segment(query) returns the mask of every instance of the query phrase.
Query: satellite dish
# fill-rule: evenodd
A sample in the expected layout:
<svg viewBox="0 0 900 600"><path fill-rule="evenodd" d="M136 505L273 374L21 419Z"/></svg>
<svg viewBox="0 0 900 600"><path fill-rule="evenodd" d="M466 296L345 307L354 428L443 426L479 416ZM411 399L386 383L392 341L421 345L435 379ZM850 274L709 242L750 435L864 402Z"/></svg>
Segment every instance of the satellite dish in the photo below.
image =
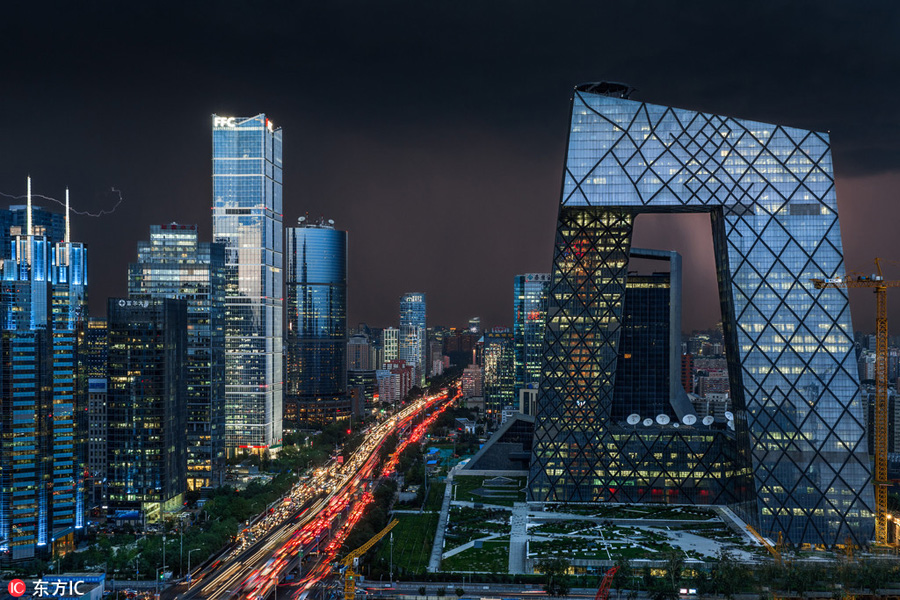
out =
<svg viewBox="0 0 900 600"><path fill-rule="evenodd" d="M703 425L708 426L710 426L714 421L715 420L713 416L709 415L710 416L705 416L702 420Z"/></svg>
<svg viewBox="0 0 900 600"><path fill-rule="evenodd" d="M634 425L638 424L641 420L640 416L637 414L632 414L627 417L627 423L630 425Z"/></svg>
<svg viewBox="0 0 900 600"><path fill-rule="evenodd" d="M648 427L652 425L653 424L653 420L649 418L647 418L643 420L643 425L646 427Z"/></svg>
<svg viewBox="0 0 900 600"><path fill-rule="evenodd" d="M669 416L664 414L661 414L656 417L656 422L661 425L665 425L669 424L670 420Z"/></svg>
<svg viewBox="0 0 900 600"><path fill-rule="evenodd" d="M675 428L679 428L680 426L679 422L676 421L672 423L672 426Z"/></svg>
<svg viewBox="0 0 900 600"><path fill-rule="evenodd" d="M725 411L724 415L725 417L728 421L732 421L734 420L734 416L732 412L730 411Z"/></svg>
<svg viewBox="0 0 900 600"><path fill-rule="evenodd" d="M328 222L330 225L334 225L334 223L335 223L333 219L329 219Z"/></svg>
<svg viewBox="0 0 900 600"><path fill-rule="evenodd" d="M729 420L727 423L728 428L733 431L735 430L735 425L733 420Z"/></svg>
<svg viewBox="0 0 900 600"><path fill-rule="evenodd" d="M298 221L301 222L305 221L306 219L306 217L304 216L300 216L299 218L298 216Z"/></svg>
<svg viewBox="0 0 900 600"><path fill-rule="evenodd" d="M686 425L689 426L694 425L697 421L697 417L693 414L687 414L682 418L682 422Z"/></svg>

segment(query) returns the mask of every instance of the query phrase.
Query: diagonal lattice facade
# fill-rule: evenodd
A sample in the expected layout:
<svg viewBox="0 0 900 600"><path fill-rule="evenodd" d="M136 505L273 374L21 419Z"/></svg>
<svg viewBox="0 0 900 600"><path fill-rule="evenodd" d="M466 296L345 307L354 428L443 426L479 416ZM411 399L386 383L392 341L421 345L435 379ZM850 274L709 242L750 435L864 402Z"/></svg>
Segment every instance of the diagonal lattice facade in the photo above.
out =
<svg viewBox="0 0 900 600"><path fill-rule="evenodd" d="M533 499L558 501L649 500L641 490L651 487L650 500L733 504L767 536L783 532L789 543L835 545L851 535L858 543L870 540L874 526L873 495L846 291L835 289L816 290L810 279L842 276L844 271L829 141L825 134L631 101L622 87L592 84L576 88L555 248L530 483ZM734 431L686 425L637 429L610 419L633 219L642 212L711 212L734 408ZM697 460L699 472L679 468L673 477L665 457L689 466ZM649 449L685 436L696 444L678 442L668 453ZM654 497L653 487L664 489L665 499ZM714 480L731 491L719 495Z"/></svg>

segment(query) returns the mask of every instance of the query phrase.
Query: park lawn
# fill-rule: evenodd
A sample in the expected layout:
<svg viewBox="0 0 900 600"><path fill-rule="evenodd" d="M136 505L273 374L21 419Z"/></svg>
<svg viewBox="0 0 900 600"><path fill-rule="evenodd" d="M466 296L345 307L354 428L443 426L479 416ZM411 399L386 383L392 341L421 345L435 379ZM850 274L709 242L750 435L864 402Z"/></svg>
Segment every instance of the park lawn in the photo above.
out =
<svg viewBox="0 0 900 600"><path fill-rule="evenodd" d="M393 517L400 520L396 527L392 530L394 542L393 553L393 563L396 569L401 566L406 573L426 573L438 522L439 514L430 513L422 514L397 514ZM390 559L390 543L388 538L381 544L375 557L376 560L383 560L387 564Z"/></svg>
<svg viewBox="0 0 900 600"><path fill-rule="evenodd" d="M512 507L515 502L524 502L526 498L525 492L521 490L526 486L526 479L521 477L510 478L513 483L507 487L488 487L484 485L484 481L493 477L483 477L461 476L454 479L456 487L456 500L476 503L489 504ZM493 492L494 495L482 495L473 493L481 488Z"/></svg>
<svg viewBox="0 0 900 600"><path fill-rule="evenodd" d="M509 538L505 539L484 541L482 548L471 548L443 560L441 564L441 570L445 572L458 572L462 571L496 573L507 573L509 564Z"/></svg>

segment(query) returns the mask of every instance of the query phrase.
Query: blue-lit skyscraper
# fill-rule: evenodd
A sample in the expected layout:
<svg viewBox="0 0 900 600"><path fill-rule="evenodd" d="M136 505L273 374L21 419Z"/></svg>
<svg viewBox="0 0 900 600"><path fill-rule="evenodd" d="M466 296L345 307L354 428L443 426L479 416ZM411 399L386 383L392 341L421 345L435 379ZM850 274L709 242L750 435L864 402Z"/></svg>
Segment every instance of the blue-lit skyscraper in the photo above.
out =
<svg viewBox="0 0 900 600"><path fill-rule="evenodd" d="M604 501L625 487L639 492L658 487L671 502L667 479L627 464L627 447L705 434L706 425L687 415L676 426L666 415L643 421L617 418L613 411L633 225L637 214L661 212L707 212L711 218L734 417L722 430L717 461L736 479L751 475L748 488L739 481L732 487L730 503L765 536L783 535L788 543L833 546L851 537L858 544L868 543L874 530L873 495L847 293L839 289L816 289L811 279L843 277L844 266L828 134L629 100L631 88L617 83L579 85L575 90L557 227L529 491L536 501ZM704 477L709 465L684 465L682 478ZM684 448L660 447L659 453L689 457Z"/></svg>
<svg viewBox="0 0 900 600"><path fill-rule="evenodd" d="M546 273L529 273L515 276L514 285L514 323L515 371L515 387L516 395L521 388L537 387L540 377L548 294L550 275Z"/></svg>
<svg viewBox="0 0 900 600"><path fill-rule="evenodd" d="M85 418L78 387L77 331L85 317L87 282L86 250L81 243L70 242L67 230L60 241L51 242L43 225L35 225L30 215L30 179L27 187L29 200L23 225L14 225L9 233L9 248L0 266L0 399L0 415L4 436L0 451L0 549L7 552L10 559L18 560L74 549L74 532L84 525Z"/></svg>
<svg viewBox="0 0 900 600"><path fill-rule="evenodd" d="M185 363L187 415L187 489L192 491L224 484L225 455L225 253L223 244L200 242L197 225L172 224L151 226L150 240L138 242L138 261L129 265L128 294L130 299L179 298L187 301L187 358Z"/></svg>
<svg viewBox="0 0 900 600"><path fill-rule="evenodd" d="M213 239L226 245L226 450L231 453L239 449L250 449L259 452L281 443L282 433L283 370L282 324L283 319L282 132L264 114L246 118L213 116Z"/></svg>
<svg viewBox="0 0 900 600"><path fill-rule="evenodd" d="M398 351L399 359L416 368L416 385L423 385L426 371L426 341L427 337L426 320L426 295L422 292L412 292L402 295L400 301L400 315L399 346Z"/></svg>
<svg viewBox="0 0 900 600"><path fill-rule="evenodd" d="M350 417L350 402L346 387L347 359L347 233L334 228L333 221L310 222L306 217L300 217L298 226L287 230L287 258L286 293L288 322L286 345L286 411L288 420L323 423Z"/></svg>

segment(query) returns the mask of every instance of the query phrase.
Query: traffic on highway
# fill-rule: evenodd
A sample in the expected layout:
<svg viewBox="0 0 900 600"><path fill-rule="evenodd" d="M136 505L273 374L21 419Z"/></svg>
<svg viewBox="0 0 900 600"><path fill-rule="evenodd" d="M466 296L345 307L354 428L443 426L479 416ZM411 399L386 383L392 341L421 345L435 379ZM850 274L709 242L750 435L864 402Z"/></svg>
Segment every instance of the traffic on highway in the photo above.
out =
<svg viewBox="0 0 900 600"><path fill-rule="evenodd" d="M373 500L372 491L379 478L390 476L396 468L401 453L410 444L419 442L432 424L453 401L445 388L441 393L421 398L402 408L397 414L365 431L365 439L346 461L333 460L300 480L280 502L270 506L240 533L233 548L196 571L190 581L166 591L164 598L206 598L213 600L240 598L249 600L266 599L284 582L278 592L280 597L304 598L320 582L331 575L332 565L347 536ZM400 439L396 450L377 472L380 461L379 450L386 439L395 431Z"/></svg>

